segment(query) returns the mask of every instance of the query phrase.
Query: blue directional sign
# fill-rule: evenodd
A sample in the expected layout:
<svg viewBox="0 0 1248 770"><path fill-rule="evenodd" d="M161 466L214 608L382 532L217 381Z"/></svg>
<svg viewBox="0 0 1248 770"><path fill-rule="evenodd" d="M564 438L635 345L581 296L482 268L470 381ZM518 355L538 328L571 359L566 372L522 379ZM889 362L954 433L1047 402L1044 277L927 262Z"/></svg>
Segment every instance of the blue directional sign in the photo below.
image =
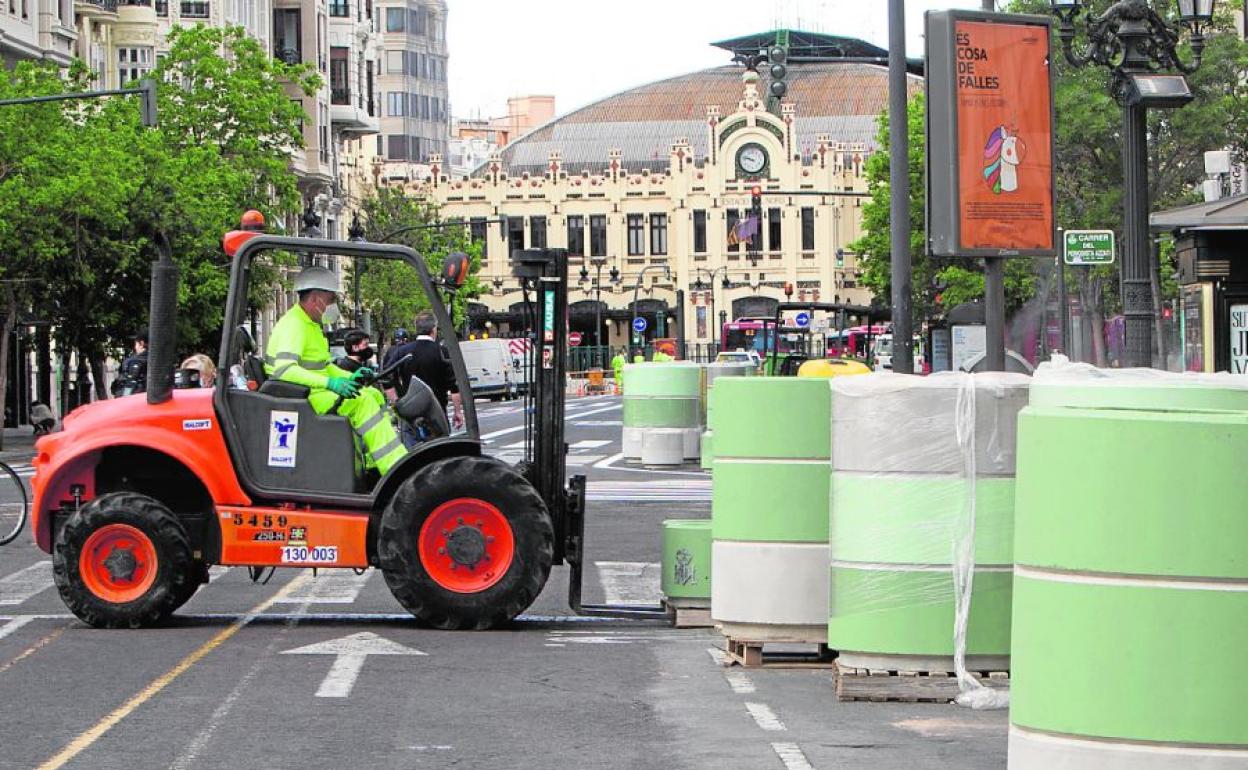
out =
<svg viewBox="0 0 1248 770"><path fill-rule="evenodd" d="M805 328L809 326L810 322L810 313L803 311L796 314L795 319L795 325L800 328Z"/></svg>
<svg viewBox="0 0 1248 770"><path fill-rule="evenodd" d="M647 327L647 320L643 317L636 317L632 323L632 327L635 332L641 333L645 331Z"/></svg>

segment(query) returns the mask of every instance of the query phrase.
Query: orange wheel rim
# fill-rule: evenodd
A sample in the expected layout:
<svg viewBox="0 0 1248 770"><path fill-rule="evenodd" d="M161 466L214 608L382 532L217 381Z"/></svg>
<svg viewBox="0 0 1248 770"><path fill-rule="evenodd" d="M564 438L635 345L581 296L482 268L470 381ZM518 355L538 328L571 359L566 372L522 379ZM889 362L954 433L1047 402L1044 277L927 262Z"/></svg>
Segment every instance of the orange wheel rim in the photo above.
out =
<svg viewBox="0 0 1248 770"><path fill-rule="evenodd" d="M155 581L158 568L156 550L150 538L139 529L127 524L107 524L91 533L83 547L79 562L79 570L84 583L90 592L99 598L112 603L125 603L135 601L144 595Z"/></svg>
<svg viewBox="0 0 1248 770"><path fill-rule="evenodd" d="M486 590L499 582L509 569L515 553L514 537L509 521L496 506L476 498L457 498L441 504L428 516L420 531L418 543L419 557L428 575L442 587L457 593L475 593Z"/></svg>

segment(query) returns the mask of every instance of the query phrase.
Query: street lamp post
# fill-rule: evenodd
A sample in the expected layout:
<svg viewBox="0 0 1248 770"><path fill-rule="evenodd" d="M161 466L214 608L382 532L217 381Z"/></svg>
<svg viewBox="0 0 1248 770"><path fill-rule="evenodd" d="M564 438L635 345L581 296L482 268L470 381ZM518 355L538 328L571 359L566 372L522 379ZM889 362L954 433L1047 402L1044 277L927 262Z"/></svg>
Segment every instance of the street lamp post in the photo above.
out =
<svg viewBox="0 0 1248 770"><path fill-rule="evenodd" d="M1122 108L1123 126L1124 214L1124 252L1121 273L1121 292L1124 320L1124 367L1150 367L1152 360L1153 305L1148 232L1147 139L1147 107L1178 107L1193 99L1183 75L1199 68L1205 41L1205 28L1212 20L1216 0L1177 0L1180 23L1189 31L1193 58L1191 65L1181 60L1176 49L1182 35L1178 26L1163 19L1145 0L1119 0L1097 17L1090 9L1083 13L1088 43L1084 51L1075 51L1076 22L1083 8L1083 0L1050 0L1051 11L1059 18L1059 35L1066 60L1075 68L1096 64L1111 70L1111 93ZM1158 74L1163 70L1179 74Z"/></svg>
<svg viewBox="0 0 1248 770"><path fill-rule="evenodd" d="M701 291L703 285L700 277L701 273L707 273L710 295L711 324L715 324L715 305L714 290L715 276L722 273L723 277L721 285L724 290L729 289L728 266L721 266L714 269L698 268L694 286L694 290ZM717 351L722 345L722 332L723 326L721 322L716 328L715 338Z"/></svg>
<svg viewBox="0 0 1248 770"><path fill-rule="evenodd" d="M660 265L654 264L646 266L639 272L634 285L634 290L632 304L632 320L629 331L630 337L630 343L636 333L637 307L638 293L644 277L647 272L654 268L661 268L665 276L670 279L670 268L665 264ZM630 357L635 357L636 346L630 344L630 353Z"/></svg>
<svg viewBox="0 0 1248 770"><path fill-rule="evenodd" d="M595 268L594 288L595 292L595 313L596 317L595 330L595 351L594 358L596 365L605 366L605 361L600 360L602 356L601 343L601 278L602 269L608 261L608 257L591 257L589 261ZM618 268L612 267L609 274L611 284L619 284L620 274ZM586 267L582 266L580 273L580 281L583 285L588 281L589 273Z"/></svg>

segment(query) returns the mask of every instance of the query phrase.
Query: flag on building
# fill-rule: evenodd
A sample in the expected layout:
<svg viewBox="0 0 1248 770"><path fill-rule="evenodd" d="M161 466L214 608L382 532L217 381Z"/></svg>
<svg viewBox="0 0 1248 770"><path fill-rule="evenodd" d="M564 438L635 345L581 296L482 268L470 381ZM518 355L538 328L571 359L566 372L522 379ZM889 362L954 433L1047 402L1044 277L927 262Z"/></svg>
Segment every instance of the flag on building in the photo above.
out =
<svg viewBox="0 0 1248 770"><path fill-rule="evenodd" d="M759 223L758 218L753 215L737 222L735 226L729 233L727 239L727 243L729 247L744 243L750 243L758 232L759 228Z"/></svg>

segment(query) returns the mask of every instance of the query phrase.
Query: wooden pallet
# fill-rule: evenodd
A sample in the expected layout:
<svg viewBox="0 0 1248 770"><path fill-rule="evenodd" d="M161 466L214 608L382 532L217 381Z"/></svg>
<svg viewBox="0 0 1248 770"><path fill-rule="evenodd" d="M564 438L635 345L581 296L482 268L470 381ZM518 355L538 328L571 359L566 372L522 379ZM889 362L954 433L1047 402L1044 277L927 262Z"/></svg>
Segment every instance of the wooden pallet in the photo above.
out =
<svg viewBox="0 0 1248 770"><path fill-rule="evenodd" d="M828 669L834 666L835 653L827 648L826 644L811 644L805 645L815 649L803 651L789 651L767 650L767 646L782 643L774 641L755 641L726 637L726 657L729 665L739 665L746 668L807 668Z"/></svg>
<svg viewBox="0 0 1248 770"><path fill-rule="evenodd" d="M956 699L959 693L958 681L955 673L942 671L931 672L867 669L837 666L835 681L838 701L947 703ZM1000 671L970 672L981 684L994 689L1009 689L1009 673Z"/></svg>
<svg viewBox="0 0 1248 770"><path fill-rule="evenodd" d="M701 607L681 606L665 601L669 615L672 619L674 628L713 628L716 623L712 620L709 607Z"/></svg>

